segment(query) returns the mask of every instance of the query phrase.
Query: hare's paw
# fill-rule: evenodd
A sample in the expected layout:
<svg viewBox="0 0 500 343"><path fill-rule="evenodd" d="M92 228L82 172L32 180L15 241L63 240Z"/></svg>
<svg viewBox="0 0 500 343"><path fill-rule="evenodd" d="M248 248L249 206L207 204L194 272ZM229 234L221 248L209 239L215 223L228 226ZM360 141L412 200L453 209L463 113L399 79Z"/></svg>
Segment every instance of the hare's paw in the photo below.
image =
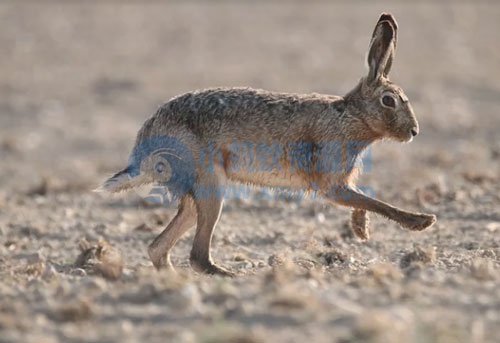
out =
<svg viewBox="0 0 500 343"><path fill-rule="evenodd" d="M362 240L368 240L369 238L368 216L366 210L354 209L351 216L351 228L353 232L356 236Z"/></svg>
<svg viewBox="0 0 500 343"><path fill-rule="evenodd" d="M228 277L235 277L236 273L233 272L210 261L201 261L191 260L191 265L194 270L198 272L207 274L212 275L218 275Z"/></svg>
<svg viewBox="0 0 500 343"><path fill-rule="evenodd" d="M219 266L215 264L211 264L208 268L205 269L205 273L213 275L218 275L228 277L235 277L236 275L236 273L229 270L223 267Z"/></svg>
<svg viewBox="0 0 500 343"><path fill-rule="evenodd" d="M415 231L421 231L433 225L436 221L436 217L435 215L425 214L411 214L407 220L403 223L402 222L402 226L410 230Z"/></svg>

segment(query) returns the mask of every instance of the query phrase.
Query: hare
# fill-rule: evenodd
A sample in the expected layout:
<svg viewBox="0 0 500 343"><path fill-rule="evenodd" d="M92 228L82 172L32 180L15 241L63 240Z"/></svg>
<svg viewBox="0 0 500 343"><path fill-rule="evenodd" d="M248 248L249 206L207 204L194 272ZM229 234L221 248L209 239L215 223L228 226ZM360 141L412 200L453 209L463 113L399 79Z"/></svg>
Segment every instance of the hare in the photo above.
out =
<svg viewBox="0 0 500 343"><path fill-rule="evenodd" d="M344 97L318 94L291 94L244 88L216 88L192 92L171 99L146 121L138 133L135 147L125 168L106 180L100 189L105 191L116 192L147 184L166 190L167 201L180 201L177 214L164 230L148 247L149 257L156 268L172 268L169 251L189 228L197 226L190 258L191 265L194 270L211 274L234 275L231 271L213 263L210 250L213 232L221 213L226 186L230 182L269 187L291 187L320 195L330 202L353 208L351 221L354 232L362 239L368 239L367 211L374 212L398 223L406 229L419 231L431 226L436 220L435 215L408 212L362 194L354 185L360 166L361 153L373 142L384 139L409 142L419 133L419 127L408 98L400 87L389 81L388 77L395 54L398 27L393 15L383 13L376 24L367 55L368 74Z"/></svg>

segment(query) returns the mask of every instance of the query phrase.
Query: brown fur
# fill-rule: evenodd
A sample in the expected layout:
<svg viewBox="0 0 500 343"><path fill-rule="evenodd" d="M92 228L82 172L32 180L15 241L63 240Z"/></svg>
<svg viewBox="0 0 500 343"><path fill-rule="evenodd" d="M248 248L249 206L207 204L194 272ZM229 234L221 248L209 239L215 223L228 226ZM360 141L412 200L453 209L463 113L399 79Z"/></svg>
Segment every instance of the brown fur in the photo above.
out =
<svg viewBox="0 0 500 343"><path fill-rule="evenodd" d="M418 132L418 124L408 99L401 88L390 82L387 77L394 58L398 25L392 15L383 13L380 18L373 33L368 55L369 74L361 79L355 88L343 97L317 94L290 94L243 88L218 88L188 93L172 99L161 107L143 126L137 135L137 144L148 138L163 135L173 136L187 146L195 161L205 161L196 166L193 188L199 185L221 186L231 181L272 187L285 186L297 187L306 191L317 191L332 202L354 208L352 218L353 230L362 240L369 237L366 211L378 213L411 230L422 230L436 222L435 216L404 211L378 200L367 197L355 189L354 182L358 171L356 165L363 148L355 154L347 154L348 142L365 142L364 148L375 141L386 138L409 142ZM178 239L190 228L197 225L191 256L192 267L203 272L231 275L231 272L213 263L210 254L211 237L222 210L222 198L215 196L197 198L191 189L181 198L178 214L149 247L150 258L157 268L171 267L169 252ZM253 171L242 168L233 168L232 161L242 157L239 150L232 145L235 141L252 143L253 148L259 143L276 144L283 148L279 155L279 166L270 170ZM321 162L322 142L340 142L340 167L334 171L322 170L317 168ZM108 179L103 188L110 191L120 191L141 183L152 182L150 177L139 181L125 177L127 168ZM311 157L306 170L293 168L291 142L309 142L307 153ZM208 144L214 144L218 156L213 155L214 169L208 170L203 154ZM394 107L385 105L381 102L384 96L393 98ZM254 148L252 155L259 154Z"/></svg>

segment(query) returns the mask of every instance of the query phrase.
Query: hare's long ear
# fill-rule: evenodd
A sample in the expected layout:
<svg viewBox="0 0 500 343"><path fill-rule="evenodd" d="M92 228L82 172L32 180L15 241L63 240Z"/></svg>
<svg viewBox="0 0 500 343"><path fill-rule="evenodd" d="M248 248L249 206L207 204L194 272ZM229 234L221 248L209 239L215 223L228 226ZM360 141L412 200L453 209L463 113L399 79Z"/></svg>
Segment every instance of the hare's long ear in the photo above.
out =
<svg viewBox="0 0 500 343"><path fill-rule="evenodd" d="M380 17L375 27L372 37L368 53L367 60L368 68L369 66L368 82L372 82L379 79L382 76L387 77L389 73L395 54L395 49L397 41L397 24L393 16L389 14L383 13Z"/></svg>

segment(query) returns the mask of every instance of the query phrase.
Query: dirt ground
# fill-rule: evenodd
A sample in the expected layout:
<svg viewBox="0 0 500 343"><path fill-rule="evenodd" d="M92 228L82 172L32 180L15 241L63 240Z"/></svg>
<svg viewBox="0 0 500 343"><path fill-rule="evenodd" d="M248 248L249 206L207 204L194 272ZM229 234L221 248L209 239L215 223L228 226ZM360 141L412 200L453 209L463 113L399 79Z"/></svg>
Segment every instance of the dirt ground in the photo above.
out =
<svg viewBox="0 0 500 343"><path fill-rule="evenodd" d="M315 2L176 1L170 4L109 1L84 5L51 1L29 3L1 2L0 7L0 216L0 342L346 342L494 342L500 335L500 70L498 41L500 6L492 2L425 2L418 4ZM424 232L408 232L383 218L372 215L370 241L360 242L348 230L349 210L318 201L228 200L214 237L213 256L217 262L240 273L235 279L197 275L187 266L193 231L180 240L171 257L180 274L157 272L147 258L146 246L176 213L174 209L148 205L135 192L117 197L91 192L105 177L125 165L139 126L164 100L190 90L215 86L248 86L282 91L345 94L365 72L364 57L376 19L382 10L394 13L400 25L398 51L391 78L405 88L419 120L421 133L411 144L381 142L372 147L372 167L358 182L373 187L376 197L410 210L437 214L438 222Z"/></svg>

